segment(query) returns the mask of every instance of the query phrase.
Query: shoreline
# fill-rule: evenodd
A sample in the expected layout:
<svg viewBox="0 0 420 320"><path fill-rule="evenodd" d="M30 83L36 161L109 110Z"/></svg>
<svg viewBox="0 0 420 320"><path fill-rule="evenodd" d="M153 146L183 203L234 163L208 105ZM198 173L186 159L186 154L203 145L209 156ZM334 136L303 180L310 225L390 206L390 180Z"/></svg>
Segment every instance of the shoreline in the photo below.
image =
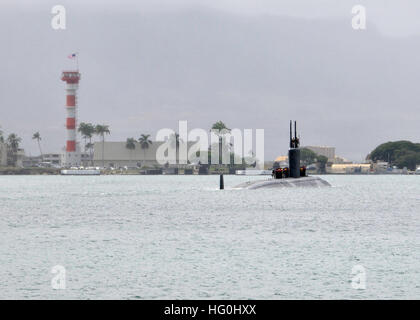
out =
<svg viewBox="0 0 420 320"><path fill-rule="evenodd" d="M61 169L55 168L26 168L6 167L0 167L0 175L60 175L60 173Z"/></svg>
<svg viewBox="0 0 420 320"><path fill-rule="evenodd" d="M5 167L0 167L0 176L5 175L11 176L12 175L61 175L61 168L27 168ZM211 172L206 174L190 173L165 173L147 172L147 170L142 171L129 171L125 172L117 171L101 171L101 175L119 175L123 176L130 175L172 175L185 176L208 175L219 175L219 172ZM310 173L310 175L324 176L333 175L351 175L349 176L360 175L366 176L373 175L388 175L392 176L399 175L419 175L414 172L404 173L406 174L394 173L330 173L325 173L321 174L315 173ZM225 175L237 175L234 173L222 172ZM254 176L268 177L268 175L251 175Z"/></svg>

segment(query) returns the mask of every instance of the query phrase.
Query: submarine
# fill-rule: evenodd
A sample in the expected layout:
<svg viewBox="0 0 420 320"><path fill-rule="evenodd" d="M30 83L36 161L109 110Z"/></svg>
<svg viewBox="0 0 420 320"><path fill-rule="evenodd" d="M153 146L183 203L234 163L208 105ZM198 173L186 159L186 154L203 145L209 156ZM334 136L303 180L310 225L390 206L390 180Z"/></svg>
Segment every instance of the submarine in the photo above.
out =
<svg viewBox="0 0 420 320"><path fill-rule="evenodd" d="M273 168L271 179L253 181L249 181L238 185L233 189L250 189L273 188L303 187L330 187L331 185L326 181L318 177L308 176L306 173L306 166L300 166L300 140L297 135L297 122L294 120L294 137L292 134L292 121L290 121L290 144L288 154L289 162L289 166L284 168Z"/></svg>

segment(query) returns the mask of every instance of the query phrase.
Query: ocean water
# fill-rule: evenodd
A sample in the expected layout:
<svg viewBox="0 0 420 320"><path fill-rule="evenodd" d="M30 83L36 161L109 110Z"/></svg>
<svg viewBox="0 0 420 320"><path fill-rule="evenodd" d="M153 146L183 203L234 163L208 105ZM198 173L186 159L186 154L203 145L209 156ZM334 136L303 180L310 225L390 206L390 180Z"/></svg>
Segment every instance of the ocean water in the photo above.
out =
<svg viewBox="0 0 420 320"><path fill-rule="evenodd" d="M323 176L332 184L331 188L300 189L232 190L233 185L259 177L225 176L226 190L218 190L218 176L108 176L86 177L38 176L0 176L0 299L295 299L399 299L420 298L420 176ZM65 267L65 289L53 289L51 281L56 275L50 272L56 264ZM365 288L355 287L354 277L365 275ZM365 273L351 274L354 266L360 266Z"/></svg>

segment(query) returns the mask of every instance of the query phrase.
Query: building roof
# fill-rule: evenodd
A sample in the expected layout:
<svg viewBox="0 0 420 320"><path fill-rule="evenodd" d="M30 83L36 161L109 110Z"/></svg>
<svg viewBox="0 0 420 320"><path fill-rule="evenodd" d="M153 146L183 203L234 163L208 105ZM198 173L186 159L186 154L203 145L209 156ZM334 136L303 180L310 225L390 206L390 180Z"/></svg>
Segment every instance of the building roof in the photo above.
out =
<svg viewBox="0 0 420 320"><path fill-rule="evenodd" d="M279 156L273 161L278 162L288 161L288 156Z"/></svg>

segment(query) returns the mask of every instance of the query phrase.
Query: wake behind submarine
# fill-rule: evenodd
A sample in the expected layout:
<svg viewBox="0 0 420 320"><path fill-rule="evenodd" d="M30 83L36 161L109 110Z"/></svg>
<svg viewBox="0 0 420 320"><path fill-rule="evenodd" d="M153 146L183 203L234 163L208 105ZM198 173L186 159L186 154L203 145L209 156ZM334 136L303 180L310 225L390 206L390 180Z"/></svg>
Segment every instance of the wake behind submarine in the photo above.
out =
<svg viewBox="0 0 420 320"><path fill-rule="evenodd" d="M277 168L273 170L271 179L252 181L245 182L234 187L236 189L249 189L272 188L297 187L320 187L331 186L328 182L318 177L306 176L306 167L300 165L300 142L297 136L297 131L296 120L294 123L294 138L292 135L292 121L290 121L290 146L288 154L289 162L289 167L281 168Z"/></svg>

